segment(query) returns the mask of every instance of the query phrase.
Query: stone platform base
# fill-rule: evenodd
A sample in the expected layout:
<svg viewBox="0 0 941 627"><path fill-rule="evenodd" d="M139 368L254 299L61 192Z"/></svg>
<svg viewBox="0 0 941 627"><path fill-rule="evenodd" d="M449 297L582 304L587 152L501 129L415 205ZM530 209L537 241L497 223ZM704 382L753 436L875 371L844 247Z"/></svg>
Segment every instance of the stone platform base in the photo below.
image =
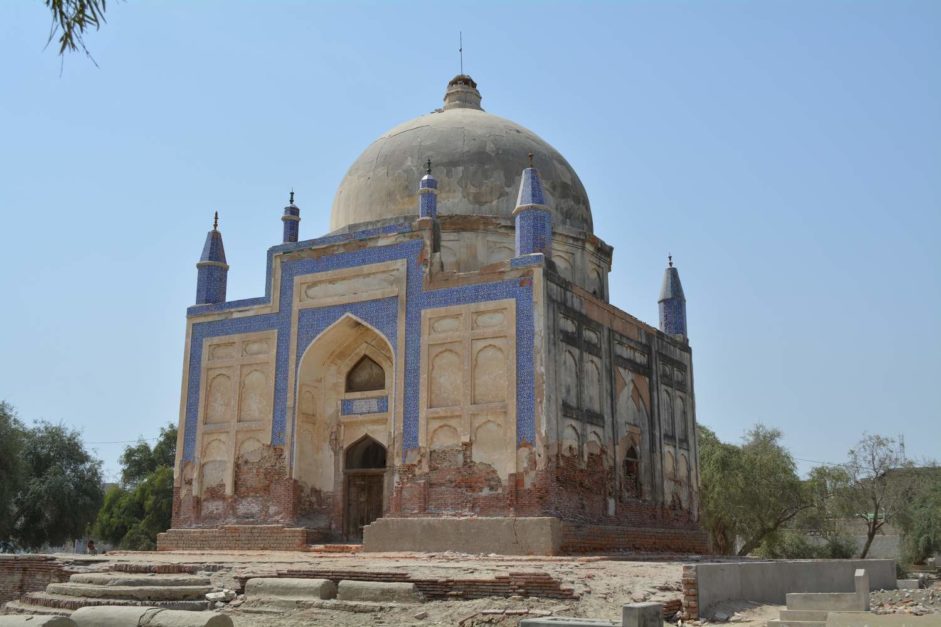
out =
<svg viewBox="0 0 941 627"><path fill-rule="evenodd" d="M560 519L549 517L500 517L424 518L381 518L364 528L363 550L367 552L409 551L435 552L452 551L470 553L517 555L556 555L560 553L562 536Z"/></svg>
<svg viewBox="0 0 941 627"><path fill-rule="evenodd" d="M227 525L215 528L180 529L175 528L157 535L157 550L162 551L187 550L280 550L289 551L306 550L308 545L309 531L304 528L286 527L282 525Z"/></svg>

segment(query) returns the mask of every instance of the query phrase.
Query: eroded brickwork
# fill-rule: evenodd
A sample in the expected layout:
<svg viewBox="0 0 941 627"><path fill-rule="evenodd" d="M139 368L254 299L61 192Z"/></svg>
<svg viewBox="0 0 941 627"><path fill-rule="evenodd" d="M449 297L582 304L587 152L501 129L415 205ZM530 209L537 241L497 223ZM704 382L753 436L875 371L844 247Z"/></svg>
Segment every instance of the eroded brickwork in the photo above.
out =
<svg viewBox="0 0 941 627"><path fill-rule="evenodd" d="M0 608L5 602L17 600L29 592L37 592L45 590L47 584L65 582L71 573L59 562L55 558L47 556L17 555L0 555Z"/></svg>

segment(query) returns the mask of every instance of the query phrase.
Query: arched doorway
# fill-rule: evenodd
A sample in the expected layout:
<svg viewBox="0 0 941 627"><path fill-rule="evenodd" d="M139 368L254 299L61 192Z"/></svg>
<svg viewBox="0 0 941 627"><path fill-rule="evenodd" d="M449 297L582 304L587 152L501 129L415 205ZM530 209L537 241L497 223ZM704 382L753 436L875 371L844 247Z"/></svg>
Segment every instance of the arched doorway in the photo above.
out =
<svg viewBox="0 0 941 627"><path fill-rule="evenodd" d="M348 447L345 452L344 472L345 476L345 509L344 522L346 539L357 542L362 539L362 530L366 526L383 515L383 489L387 455L386 448L379 442L367 435Z"/></svg>

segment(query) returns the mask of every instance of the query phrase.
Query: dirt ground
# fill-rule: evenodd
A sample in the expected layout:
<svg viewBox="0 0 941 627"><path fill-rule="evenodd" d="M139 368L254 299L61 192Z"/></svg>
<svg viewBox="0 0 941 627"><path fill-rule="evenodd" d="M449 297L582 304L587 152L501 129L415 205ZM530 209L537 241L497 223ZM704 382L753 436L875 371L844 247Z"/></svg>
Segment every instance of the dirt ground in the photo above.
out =
<svg viewBox="0 0 941 627"><path fill-rule="evenodd" d="M344 554L289 552L246 551L224 553L208 552L110 553L102 557L112 562L181 563L205 565L217 586L235 588L236 577L273 575L280 569L316 569L407 572L413 578L485 579L511 572L538 572L547 574L573 590L577 598L566 600L514 596L464 600L436 600L414 605L388 605L338 609L339 603L321 604L335 607L300 607L287 609L255 605L240 599L220 609L232 617L237 627L292 627L304 625L327 625L339 627L362 625L443 626L473 627L487 625L515 626L525 617L549 616L594 618L620 622L622 605L631 602L675 600L681 598L681 561L643 559L635 561L598 557L528 557L442 553L424 554L402 553L372 553ZM758 626L777 616L778 606L739 604L721 608L734 624ZM690 625L704 624L695 620Z"/></svg>

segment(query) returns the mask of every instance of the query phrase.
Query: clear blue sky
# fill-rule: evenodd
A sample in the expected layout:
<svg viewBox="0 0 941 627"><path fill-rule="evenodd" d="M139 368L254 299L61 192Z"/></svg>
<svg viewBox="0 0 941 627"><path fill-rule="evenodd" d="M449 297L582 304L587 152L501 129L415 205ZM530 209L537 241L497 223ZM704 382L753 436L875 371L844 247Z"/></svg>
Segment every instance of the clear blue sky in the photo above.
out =
<svg viewBox="0 0 941 627"><path fill-rule="evenodd" d="M650 323L657 323L657 295L668 250L674 254L687 293L699 420L732 442L757 421L781 429L795 458L839 462L862 433L904 434L912 455L941 458L941 365L941 2L776 2L510 3L109 2L108 24L86 38L99 68L80 55L68 55L62 68L54 45L44 50L50 15L39 0L0 3L0 384L0 397L14 404L22 418L61 421L79 429L115 475L123 441L154 437L160 426L178 418L186 307L194 301L197 260L213 211L219 209L229 263L229 298L263 294L266 248L280 241L282 208L293 185L302 210L301 237L324 235L333 194L347 167L376 136L396 124L440 106L445 84L458 71L457 32L464 32L465 68L479 83L487 110L530 127L566 155L589 190L597 234L615 247L612 302Z"/></svg>

